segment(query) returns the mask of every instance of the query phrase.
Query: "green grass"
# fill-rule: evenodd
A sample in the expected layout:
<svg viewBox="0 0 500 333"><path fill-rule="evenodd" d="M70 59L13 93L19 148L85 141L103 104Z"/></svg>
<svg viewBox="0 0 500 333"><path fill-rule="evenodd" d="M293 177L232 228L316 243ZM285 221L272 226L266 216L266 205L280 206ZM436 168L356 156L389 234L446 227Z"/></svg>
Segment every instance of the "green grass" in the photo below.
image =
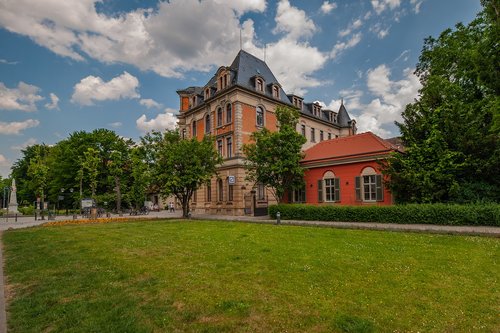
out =
<svg viewBox="0 0 500 333"><path fill-rule="evenodd" d="M413 331L438 332L500 331L500 303L499 278L500 240L492 238L418 234L219 222L136 222L37 228L8 231L3 234L5 265L9 295L8 314L9 332L343 332Z"/></svg>

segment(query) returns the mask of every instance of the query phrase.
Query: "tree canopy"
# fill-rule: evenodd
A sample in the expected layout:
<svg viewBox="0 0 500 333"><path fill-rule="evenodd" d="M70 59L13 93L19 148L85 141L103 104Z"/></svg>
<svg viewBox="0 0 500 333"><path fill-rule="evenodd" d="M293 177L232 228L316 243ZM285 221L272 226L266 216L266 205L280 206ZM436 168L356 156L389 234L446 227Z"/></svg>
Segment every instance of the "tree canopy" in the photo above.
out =
<svg viewBox="0 0 500 333"><path fill-rule="evenodd" d="M406 149L405 153L396 153L386 164L385 171L391 178L390 187L398 202L453 202L500 201L500 180L498 176L500 161L499 133L500 129L500 21L497 0L482 0L483 10L469 25L457 24L455 28L444 30L438 38L430 37L425 39L423 49L415 72L422 84L418 99L413 103L408 105L403 113L403 123L398 123Z"/></svg>
<svg viewBox="0 0 500 333"><path fill-rule="evenodd" d="M299 117L299 112L295 109L287 107L278 107L276 111L276 116L279 123L279 131L272 132L265 128L253 133L251 137L253 143L244 145L243 150L246 156L245 166L247 171L247 178L252 181L263 184L269 187L277 201L281 202L286 192L302 186L304 170L299 164L303 156L301 149L306 139L296 131L296 127Z"/></svg>
<svg viewBox="0 0 500 333"><path fill-rule="evenodd" d="M216 172L217 165L221 163L222 159L215 148L213 137L205 136L200 142L196 138L186 139L182 139L178 131L167 131L163 133L154 132L145 136L142 141L147 150L151 155L150 160L155 162L151 164L153 169L152 173L153 181L160 193L166 196L173 194L181 203L184 217L189 217L189 204L193 194L199 187L209 181Z"/></svg>

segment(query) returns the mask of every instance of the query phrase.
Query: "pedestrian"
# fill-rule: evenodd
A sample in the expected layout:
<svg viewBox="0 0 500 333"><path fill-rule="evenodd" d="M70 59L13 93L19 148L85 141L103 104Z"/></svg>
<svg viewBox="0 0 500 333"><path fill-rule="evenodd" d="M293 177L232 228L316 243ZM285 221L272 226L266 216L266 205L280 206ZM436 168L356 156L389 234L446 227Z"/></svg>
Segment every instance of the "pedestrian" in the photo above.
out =
<svg viewBox="0 0 500 333"><path fill-rule="evenodd" d="M173 213L175 212L174 206L173 202L170 202L169 204L170 212Z"/></svg>

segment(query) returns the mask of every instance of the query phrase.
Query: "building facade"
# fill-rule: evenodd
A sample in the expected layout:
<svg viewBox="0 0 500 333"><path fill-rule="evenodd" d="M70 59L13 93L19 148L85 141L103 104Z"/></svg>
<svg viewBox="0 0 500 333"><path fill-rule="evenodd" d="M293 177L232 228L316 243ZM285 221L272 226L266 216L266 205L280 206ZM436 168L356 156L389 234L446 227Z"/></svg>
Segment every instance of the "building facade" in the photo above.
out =
<svg viewBox="0 0 500 333"><path fill-rule="evenodd" d="M217 174L211 181L194 193L192 200L192 209L194 213L202 213L236 215L267 213L267 205L275 201L264 186L247 181L244 166L243 145L249 143L251 134L265 127L273 132L278 129L275 111L278 106L296 107L300 113L297 131L305 136L307 140L304 150L324 140L349 136L356 133L356 123L349 116L343 104L338 111L324 110L319 103L305 103L302 97L294 95L287 95L265 62L242 50L241 50L230 66L221 66L206 85L201 87L191 87L177 91L180 98L179 127L181 135L185 137L202 139L204 135L214 136L216 148L223 159L223 163L218 167Z"/></svg>
<svg viewBox="0 0 500 333"><path fill-rule="evenodd" d="M305 175L305 188L292 192L288 198L288 202L305 203L319 205L389 205L393 203L393 198L391 193L385 185L387 181L381 173L380 162L386 159L393 152L402 149L381 138L370 132L322 142L305 151L306 157L302 160L301 165L306 168Z"/></svg>

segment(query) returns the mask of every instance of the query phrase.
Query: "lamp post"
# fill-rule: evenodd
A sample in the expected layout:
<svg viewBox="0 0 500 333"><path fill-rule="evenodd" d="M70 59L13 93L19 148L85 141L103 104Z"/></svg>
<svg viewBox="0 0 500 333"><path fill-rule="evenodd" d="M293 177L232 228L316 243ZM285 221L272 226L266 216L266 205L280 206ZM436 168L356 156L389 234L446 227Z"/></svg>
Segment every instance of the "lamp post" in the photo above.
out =
<svg viewBox="0 0 500 333"><path fill-rule="evenodd" d="M6 186L3 189L3 204L2 208L7 208L8 200L8 196L10 189L10 187Z"/></svg>

